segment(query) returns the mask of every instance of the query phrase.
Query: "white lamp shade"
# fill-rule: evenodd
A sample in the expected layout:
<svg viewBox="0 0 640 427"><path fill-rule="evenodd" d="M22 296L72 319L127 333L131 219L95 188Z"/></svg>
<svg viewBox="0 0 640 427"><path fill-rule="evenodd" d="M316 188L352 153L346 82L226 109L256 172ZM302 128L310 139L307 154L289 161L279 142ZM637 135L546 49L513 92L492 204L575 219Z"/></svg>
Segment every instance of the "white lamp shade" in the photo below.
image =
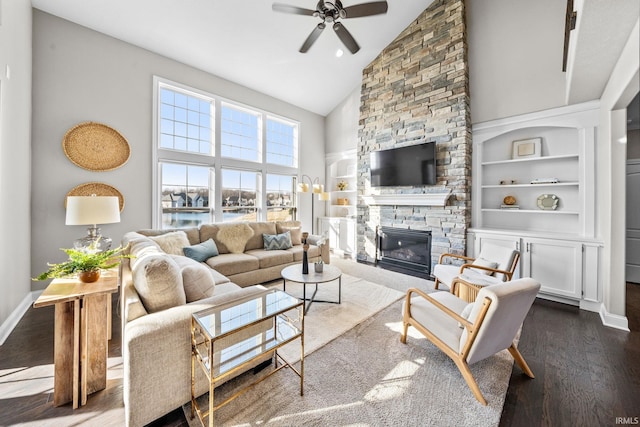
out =
<svg viewBox="0 0 640 427"><path fill-rule="evenodd" d="M309 191L309 184L305 183L298 183L297 186L297 191L305 193Z"/></svg>
<svg viewBox="0 0 640 427"><path fill-rule="evenodd" d="M321 192L318 197L320 201L326 201L330 200L330 193L328 192Z"/></svg>
<svg viewBox="0 0 640 427"><path fill-rule="evenodd" d="M117 223L120 222L119 197L114 196L67 196L65 225L81 225Z"/></svg>
<svg viewBox="0 0 640 427"><path fill-rule="evenodd" d="M313 184L313 193L314 193L318 194L323 192L324 190L324 186L321 184Z"/></svg>

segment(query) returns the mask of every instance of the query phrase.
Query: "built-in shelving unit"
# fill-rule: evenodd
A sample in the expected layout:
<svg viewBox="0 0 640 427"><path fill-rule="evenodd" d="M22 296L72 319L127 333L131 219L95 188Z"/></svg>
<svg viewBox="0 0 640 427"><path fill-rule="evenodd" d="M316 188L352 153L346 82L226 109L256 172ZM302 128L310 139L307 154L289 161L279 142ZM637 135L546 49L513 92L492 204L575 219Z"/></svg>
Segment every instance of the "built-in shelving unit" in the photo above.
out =
<svg viewBox="0 0 640 427"><path fill-rule="evenodd" d="M333 252L341 255L354 257L356 253L356 218L358 198L357 187L357 175L356 171L357 161L355 149L345 152L328 154L325 160L327 166L325 191L330 193L327 209L327 216L319 219L319 231L329 238L330 247ZM342 183L346 186L341 187Z"/></svg>
<svg viewBox="0 0 640 427"><path fill-rule="evenodd" d="M520 251L521 255L516 277L532 277L542 284L539 296L576 305L592 311L599 311L602 298L602 289L599 282L600 252L603 243L596 238L594 189L595 185L595 142L598 122L597 103L586 103L580 105L565 107L473 125L473 198L472 225L468 233L468 255L475 256L488 244L508 247ZM519 146L523 140L540 141L533 154L527 157L514 155L514 141ZM506 196L513 197L518 208L504 207ZM551 179L558 182L533 183L534 181ZM556 206L550 198L543 195L555 196Z"/></svg>

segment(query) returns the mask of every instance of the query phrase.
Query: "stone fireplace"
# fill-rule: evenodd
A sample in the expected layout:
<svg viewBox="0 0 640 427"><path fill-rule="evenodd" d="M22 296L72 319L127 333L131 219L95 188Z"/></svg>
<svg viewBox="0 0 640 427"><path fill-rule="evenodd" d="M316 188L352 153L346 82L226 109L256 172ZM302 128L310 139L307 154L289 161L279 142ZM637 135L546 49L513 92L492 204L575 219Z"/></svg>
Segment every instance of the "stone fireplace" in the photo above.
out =
<svg viewBox="0 0 640 427"><path fill-rule="evenodd" d="M431 264L435 263L442 252L465 253L466 247L466 232L470 222L471 208L471 128L469 101L466 35L463 0L436 0L373 61L363 70L357 160L359 198L357 216L357 261L374 263L376 259L377 237L376 231L379 226L431 231ZM422 143L436 141L436 162L437 184L433 186L407 187L371 187L369 158L372 151Z"/></svg>

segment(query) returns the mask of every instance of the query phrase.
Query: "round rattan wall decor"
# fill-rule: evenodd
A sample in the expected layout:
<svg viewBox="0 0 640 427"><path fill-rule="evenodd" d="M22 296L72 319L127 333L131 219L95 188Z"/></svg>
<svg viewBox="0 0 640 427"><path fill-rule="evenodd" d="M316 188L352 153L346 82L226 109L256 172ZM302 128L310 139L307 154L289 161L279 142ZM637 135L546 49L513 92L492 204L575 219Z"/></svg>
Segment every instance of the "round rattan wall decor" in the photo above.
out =
<svg viewBox="0 0 640 427"><path fill-rule="evenodd" d="M95 194L97 196L117 196L119 200L119 206L121 213L123 209L125 202L123 195L115 187L99 182L91 182L79 185L70 190L65 197L64 204L66 209L67 196L90 196Z"/></svg>
<svg viewBox="0 0 640 427"><path fill-rule="evenodd" d="M67 131L62 142L64 153L71 162L82 168L93 171L107 171L119 168L128 161L130 154L130 147L128 142L118 131L104 124L93 122L85 122L77 125Z"/></svg>

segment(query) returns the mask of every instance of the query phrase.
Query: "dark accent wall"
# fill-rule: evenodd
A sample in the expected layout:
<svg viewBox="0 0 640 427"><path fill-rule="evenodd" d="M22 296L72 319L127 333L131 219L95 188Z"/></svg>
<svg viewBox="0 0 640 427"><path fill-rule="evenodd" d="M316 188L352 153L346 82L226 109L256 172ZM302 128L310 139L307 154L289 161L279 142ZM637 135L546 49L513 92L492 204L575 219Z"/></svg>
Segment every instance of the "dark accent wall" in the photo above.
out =
<svg viewBox="0 0 640 427"><path fill-rule="evenodd" d="M358 141L358 190L360 196L373 194L406 193L416 194L417 199L421 193L453 191L445 206L413 206L367 205L361 197L358 208L358 229L357 258L361 261L373 261L375 256L375 228L379 225L417 229L431 230L433 238L432 258L435 262L440 254L446 252L464 253L466 246L466 231L470 223L471 209L471 123L469 111L469 88L464 0L436 0L368 66L363 70ZM437 142L437 186L372 188L369 181L369 155L372 151L416 144L431 141Z"/></svg>

